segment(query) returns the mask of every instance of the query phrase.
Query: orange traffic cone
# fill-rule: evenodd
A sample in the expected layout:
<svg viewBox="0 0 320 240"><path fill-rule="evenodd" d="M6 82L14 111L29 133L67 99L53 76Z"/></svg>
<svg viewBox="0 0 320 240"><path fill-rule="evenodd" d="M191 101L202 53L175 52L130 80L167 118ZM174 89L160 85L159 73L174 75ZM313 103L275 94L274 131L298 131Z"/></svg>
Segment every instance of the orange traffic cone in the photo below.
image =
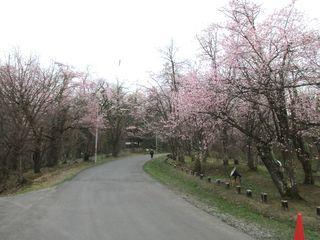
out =
<svg viewBox="0 0 320 240"><path fill-rule="evenodd" d="M302 218L302 214L300 213L298 213L297 216L295 232L294 236L294 240L305 240L304 235L303 222Z"/></svg>

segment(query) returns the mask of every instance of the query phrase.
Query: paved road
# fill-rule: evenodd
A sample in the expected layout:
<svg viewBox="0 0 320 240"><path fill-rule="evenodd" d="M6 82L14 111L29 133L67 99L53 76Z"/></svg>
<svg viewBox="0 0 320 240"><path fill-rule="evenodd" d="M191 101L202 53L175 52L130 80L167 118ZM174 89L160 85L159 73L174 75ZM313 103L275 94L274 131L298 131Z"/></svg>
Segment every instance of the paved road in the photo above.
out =
<svg viewBox="0 0 320 240"><path fill-rule="evenodd" d="M151 178L143 172L142 167L147 160L147 156L136 156L112 162L83 171L72 180L64 183L58 187L25 194L14 197L0 197L0 240L7 240L89 240L230 240L250 240L250 237L223 223L218 219L189 204L185 200Z"/></svg>

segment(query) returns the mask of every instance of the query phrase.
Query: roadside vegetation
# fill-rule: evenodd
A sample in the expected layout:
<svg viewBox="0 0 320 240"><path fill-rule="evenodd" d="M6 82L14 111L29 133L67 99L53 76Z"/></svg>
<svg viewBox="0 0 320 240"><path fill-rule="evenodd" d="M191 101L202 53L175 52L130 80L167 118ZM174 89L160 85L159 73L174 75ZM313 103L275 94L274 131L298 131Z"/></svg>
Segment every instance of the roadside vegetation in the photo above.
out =
<svg viewBox="0 0 320 240"><path fill-rule="evenodd" d="M80 72L69 66L54 61L45 67L36 56L26 57L15 51L0 62L0 193L27 186L31 182L39 182L59 172L67 175L91 165L88 160L97 153L117 156L123 148L160 149L170 153L168 157L173 164L215 178L227 179L235 164L242 177L242 190L251 189L254 196L249 199L242 195L234 195L234 188L227 191L220 187L214 187L216 195L208 193L214 185L209 185L183 173L178 172L160 161L153 161L145 166L155 167L155 174L182 187L196 192L204 186L203 195L227 200L222 202L221 208L231 212L232 207L235 215L245 215L247 210L263 222L274 218L284 232L291 231L296 212L303 212L310 239L319 229L319 219L315 215L315 208L319 207L320 140L320 33L305 15L297 9L295 1L280 9L264 11L263 6L248 0L231 0L219 13L221 21L212 23L195 36L199 43L196 61L180 58L178 49L173 41L160 52L163 65L162 71L150 75L151 83L139 90L128 90L120 83L112 84L104 79L93 79L88 72ZM268 192L268 204L259 203L260 192ZM279 206L280 200L289 201L289 211L283 212ZM84 159L68 169L67 159ZM288 231L280 226L289 226Z"/></svg>
<svg viewBox="0 0 320 240"><path fill-rule="evenodd" d="M181 166L174 167L175 162L166 161L166 157L162 156L146 163L144 167L145 171L156 179L174 189L184 193L187 197L204 203L214 209L211 213L220 217L225 221L246 232L256 239L273 239L292 240L294 232L296 212L302 212L305 226L306 239L315 240L320 238L319 220L316 216L315 207L320 195L320 186L314 186L313 189L303 189L307 200L305 202L297 201L293 202L289 200L289 211L283 211L281 207L280 198L271 180L266 177L267 173L262 165L257 172L248 171L245 166L238 166L243 173L242 190L242 194L237 194L235 186L231 186L228 190L224 184L219 185L215 183L216 178L229 182L230 180L223 172L221 168L221 164L217 164L213 159L208 160L207 166L204 179L200 180L199 176L194 176L187 172L181 170ZM260 193L263 191L268 193L268 202L263 204L260 200ZM246 197L245 190L249 188L253 191L253 198ZM183 169L192 169L192 162L188 160ZM241 220L242 224L237 224L237 221L230 220L225 214L233 216L233 218ZM207 177L211 177L212 183L207 183ZM256 226L259 230L255 230L251 226ZM204 207L205 211L208 208Z"/></svg>
<svg viewBox="0 0 320 240"><path fill-rule="evenodd" d="M265 13L263 7L254 1L231 0L221 11L221 21L213 23L196 36L199 42L199 66L190 69L190 62L179 57L177 47L173 42L162 52L164 61L163 71L155 79L155 84L149 91L146 115L154 132L159 133L161 140L167 144L168 162L178 167L176 169L160 160L152 161L145 166L146 170L158 179L183 191L217 206L220 210L248 220L248 226L257 222L274 233L272 239L292 239L297 212L302 212L308 239L319 239L320 225L320 190L319 186L320 164L320 31L310 25L307 17L296 7L295 0L285 7ZM179 170L181 167L212 178L230 182L231 171L236 167L236 171L241 174L241 194L237 194L235 186L228 189L222 184L218 185L206 182ZM261 203L260 193L267 193L268 199L267 203ZM252 190L252 198L246 197L246 190ZM281 208L288 203L288 209Z"/></svg>
<svg viewBox="0 0 320 240"><path fill-rule="evenodd" d="M114 157L118 156L121 150L126 146L132 148L139 146L139 121L136 117L136 106L140 104L139 92L127 92L120 83L113 84L103 79L93 79L88 72L80 72L70 66L55 62L46 65L42 64L37 56L25 57L18 51L14 51L5 58L0 58L0 194L29 184L30 179L37 179L45 174L50 175L52 171L60 171L70 161L82 162L77 166L81 168L91 164L87 163L90 157L96 154L110 154Z"/></svg>
<svg viewBox="0 0 320 240"><path fill-rule="evenodd" d="M31 170L24 173L25 184L19 186L15 185L15 178L13 183L11 183L11 187L1 193L0 196L5 196L24 193L27 192L52 187L60 184L71 179L83 170L92 167L127 156L133 155L133 153L122 153L117 157L113 157L110 155L98 155L96 164L94 161L83 161L83 159L79 159L58 164L54 167L46 167L41 169L43 170L39 173L35 173Z"/></svg>

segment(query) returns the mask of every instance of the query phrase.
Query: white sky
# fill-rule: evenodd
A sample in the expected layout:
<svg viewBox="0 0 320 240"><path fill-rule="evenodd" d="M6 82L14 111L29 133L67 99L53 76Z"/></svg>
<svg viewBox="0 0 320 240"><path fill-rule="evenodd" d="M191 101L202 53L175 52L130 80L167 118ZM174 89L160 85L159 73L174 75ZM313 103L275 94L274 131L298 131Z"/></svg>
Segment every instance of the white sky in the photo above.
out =
<svg viewBox="0 0 320 240"><path fill-rule="evenodd" d="M229 0L108 0L4 0L0 0L0 27L1 31L0 40L0 56L4 56L14 48L19 47L24 54L33 53L40 55L42 61L53 60L72 65L79 69L85 69L88 65L95 76L104 77L112 81L118 76L120 80L127 82L127 86L137 84L146 84L150 71L157 72L162 66L159 50L169 44L172 38L179 48L179 53L182 58L194 58L197 52L198 47L195 35L212 22L219 20L219 14L218 9L227 4ZM320 0L298 0L298 5L310 18L318 18L320 7ZM268 9L286 5L291 0L256 0ZM121 58L121 67L117 65Z"/></svg>

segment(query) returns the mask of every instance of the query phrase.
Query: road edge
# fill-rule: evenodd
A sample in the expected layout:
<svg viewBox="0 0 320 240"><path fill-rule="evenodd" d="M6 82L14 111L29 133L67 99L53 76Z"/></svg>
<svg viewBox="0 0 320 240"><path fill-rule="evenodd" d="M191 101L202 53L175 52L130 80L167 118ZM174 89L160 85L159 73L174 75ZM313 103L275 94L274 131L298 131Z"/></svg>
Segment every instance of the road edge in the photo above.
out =
<svg viewBox="0 0 320 240"><path fill-rule="evenodd" d="M215 205L210 202L210 204L204 199L189 192L181 186L177 186L163 179L152 172L148 167L152 162L161 160L161 157L155 157L157 158L147 161L143 166L143 170L150 176L166 187L174 192L179 195L188 202L194 206L211 215L218 218L222 221L229 225L246 234L258 240L273 239L284 239L280 236L279 236L269 228L266 228L258 224L256 224L248 220L231 214L227 212L222 212L219 208L219 206ZM176 170L168 168L169 171L174 171ZM180 174L178 171L173 174Z"/></svg>

